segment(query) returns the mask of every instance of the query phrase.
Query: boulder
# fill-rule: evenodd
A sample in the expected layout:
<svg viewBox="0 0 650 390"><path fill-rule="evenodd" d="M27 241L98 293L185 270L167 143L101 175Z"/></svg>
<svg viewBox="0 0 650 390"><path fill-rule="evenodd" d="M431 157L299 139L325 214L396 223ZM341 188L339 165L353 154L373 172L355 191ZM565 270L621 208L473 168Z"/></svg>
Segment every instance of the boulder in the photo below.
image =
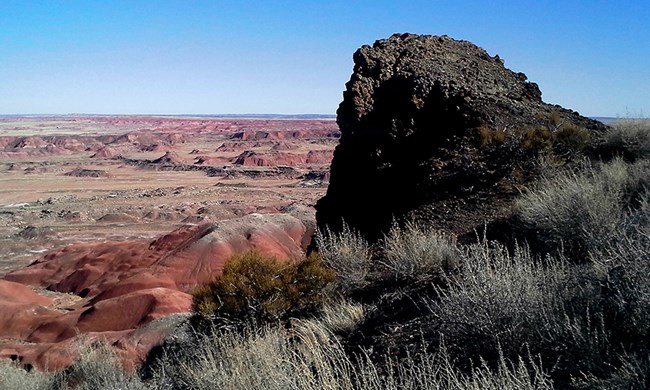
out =
<svg viewBox="0 0 650 390"><path fill-rule="evenodd" d="M537 151L534 147L523 146L525 134L550 138L554 132L569 129L578 135L604 129L603 124L556 105L543 103L538 85L527 80L526 74L510 71L498 55L493 56L470 42L455 40L446 36L424 36L408 34L395 35L359 49L354 55L354 70L336 115L341 135L331 166L331 179L326 196L317 202L317 220L319 227L340 231L343 221L372 240L380 238L393 222L405 218L423 218L436 221L439 227L463 234L500 215L490 210L498 208L499 200L508 200L516 193L515 186L531 178L521 173L522 161L532 161Z"/></svg>

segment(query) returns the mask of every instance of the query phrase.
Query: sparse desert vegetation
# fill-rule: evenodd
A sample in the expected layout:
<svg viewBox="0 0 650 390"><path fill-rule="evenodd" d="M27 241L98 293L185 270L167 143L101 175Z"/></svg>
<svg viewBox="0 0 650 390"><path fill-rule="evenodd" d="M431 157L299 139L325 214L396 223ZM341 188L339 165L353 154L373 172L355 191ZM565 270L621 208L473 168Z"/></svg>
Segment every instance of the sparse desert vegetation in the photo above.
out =
<svg viewBox="0 0 650 390"><path fill-rule="evenodd" d="M451 237L419 223L394 228L374 247L348 227L340 234L324 232L317 236L323 262L315 256L301 261L306 263L304 278L284 277L283 271L295 276L302 263L276 263L253 253L234 259L225 275L196 294L211 301L231 299L228 288L249 288L271 282L270 290L291 292L291 311L271 294L265 298L283 307L282 315L251 323L249 319L266 301L249 302L253 292L236 296L243 301L228 313L216 309L209 312L212 320L220 316L243 325L229 330L215 327L200 331L187 324L146 365L141 374L116 371L104 349L88 351L79 362L60 374L28 372L4 362L2 366L1 385L34 389L75 388L228 389L553 389L646 389L650 384L650 272L649 161L636 154L632 160L623 150L610 160L586 160L579 168L553 170L521 193L512 211L523 228L533 232L537 242L498 243L481 237L473 244L459 244ZM272 280L250 283L254 274L270 276ZM197 299L196 314L205 316L205 307ZM323 265L336 274L334 280L324 276ZM304 282L310 287L301 290L298 285Z"/></svg>

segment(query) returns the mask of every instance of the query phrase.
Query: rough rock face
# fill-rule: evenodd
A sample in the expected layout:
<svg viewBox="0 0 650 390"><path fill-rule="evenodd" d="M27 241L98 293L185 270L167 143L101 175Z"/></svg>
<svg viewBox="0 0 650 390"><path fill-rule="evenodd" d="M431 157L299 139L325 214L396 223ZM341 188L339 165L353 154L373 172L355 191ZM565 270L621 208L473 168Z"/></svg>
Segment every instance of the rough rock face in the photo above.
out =
<svg viewBox="0 0 650 390"><path fill-rule="evenodd" d="M542 102L540 89L523 74L510 71L498 56L491 57L485 50L467 41L458 41L445 36L424 36L405 34L378 41L372 46L363 46L354 55L354 70L337 113L337 122L341 131L340 142L335 151L331 167L331 179L327 195L317 203L317 219L319 226L339 230L343 220L372 239L380 236L395 219L410 214L426 213L444 221L442 214L482 207L479 198L495 197L485 192L514 180L511 160L520 158L506 149L498 150L485 148L480 138L503 138L517 130L547 125L551 117L555 123L570 124L590 131L605 127L601 123L582 117L578 113ZM468 222L459 226L444 226L459 234L471 226ZM455 210L449 210L450 202L455 204Z"/></svg>

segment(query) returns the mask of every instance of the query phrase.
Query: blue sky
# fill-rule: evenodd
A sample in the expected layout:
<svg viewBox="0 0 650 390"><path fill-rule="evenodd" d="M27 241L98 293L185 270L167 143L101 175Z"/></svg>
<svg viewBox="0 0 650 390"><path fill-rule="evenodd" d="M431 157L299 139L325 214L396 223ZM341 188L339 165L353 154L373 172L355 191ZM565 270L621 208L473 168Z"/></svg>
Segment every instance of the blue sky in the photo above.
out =
<svg viewBox="0 0 650 390"><path fill-rule="evenodd" d="M545 101L569 107L589 116L650 116L650 1L601 0L583 1L380 1L306 1L224 1L68 0L54 1L0 0L0 114L52 113L159 114L272 113L335 113L352 70L352 53L359 47L398 32L443 35L469 40L504 59L508 68L523 72L540 85Z"/></svg>

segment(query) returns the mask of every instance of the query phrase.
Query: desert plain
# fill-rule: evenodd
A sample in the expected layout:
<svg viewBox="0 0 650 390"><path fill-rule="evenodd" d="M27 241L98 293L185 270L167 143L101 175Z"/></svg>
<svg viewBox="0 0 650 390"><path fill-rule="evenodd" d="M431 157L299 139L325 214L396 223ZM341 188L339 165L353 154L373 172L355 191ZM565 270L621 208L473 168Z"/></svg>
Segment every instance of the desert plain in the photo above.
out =
<svg viewBox="0 0 650 390"><path fill-rule="evenodd" d="M336 123L329 119L273 119L111 116L93 116L19 117L0 117L0 272L0 276L31 263L45 252L77 243L117 241L152 238L183 225L208 221L222 221L254 213L278 213L292 205L300 205L310 209L326 190L329 166L338 135Z"/></svg>

